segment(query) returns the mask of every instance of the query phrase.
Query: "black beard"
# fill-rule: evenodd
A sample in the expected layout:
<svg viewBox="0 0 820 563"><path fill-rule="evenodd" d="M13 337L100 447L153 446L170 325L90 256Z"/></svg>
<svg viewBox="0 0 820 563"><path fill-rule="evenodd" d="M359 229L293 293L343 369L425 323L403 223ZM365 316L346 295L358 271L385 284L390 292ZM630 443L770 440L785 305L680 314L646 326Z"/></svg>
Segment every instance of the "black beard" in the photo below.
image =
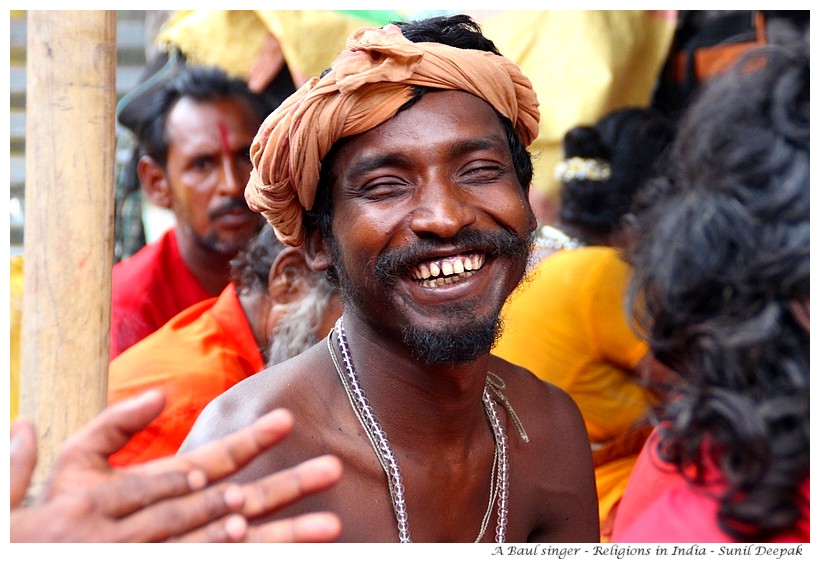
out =
<svg viewBox="0 0 820 563"><path fill-rule="evenodd" d="M482 319L471 316L472 311L463 306L453 306L448 308L447 315L460 315L473 321L456 331L439 332L431 330L421 330L415 327L407 326L402 326L402 335L404 343L409 347L414 358L428 365L448 363L464 363L473 361L490 351L502 332L502 324L500 316L500 309L494 314Z"/></svg>
<svg viewBox="0 0 820 563"><path fill-rule="evenodd" d="M455 303L444 307L444 314L449 318L464 319L466 323L457 330L424 330L411 326L403 326L401 330L404 344L408 346L414 358L428 365L447 363L460 363L471 362L490 351L501 333L502 323L500 316L503 301L493 313L483 318L478 318L469 303ZM522 276L532 248L531 238L523 238L511 231L501 230L490 233L473 230L467 230L461 232L449 242L486 255L487 259L501 257L509 258L522 264ZM388 288L394 286L397 278L408 275L415 266L440 248L440 243L435 239L420 239L410 247L385 252L377 258L375 268L377 279ZM342 261L341 254L335 240L331 236L330 249L333 263L331 277L336 281L343 299L346 303L360 303L364 301L360 290L350 279Z"/></svg>
<svg viewBox="0 0 820 563"><path fill-rule="evenodd" d="M216 233L210 233L204 236L194 235L194 241L200 248L210 253L219 255L229 259L237 255L238 252L247 246L247 241L242 242L238 241L224 241L220 239Z"/></svg>
<svg viewBox="0 0 820 563"><path fill-rule="evenodd" d="M196 233L188 225L187 230L196 245L210 254L215 254L230 259L236 256L239 252L247 247L256 235L252 233L247 239L225 240L220 239L216 232L210 232L204 235L200 235ZM260 221L256 234L261 230L262 224Z"/></svg>

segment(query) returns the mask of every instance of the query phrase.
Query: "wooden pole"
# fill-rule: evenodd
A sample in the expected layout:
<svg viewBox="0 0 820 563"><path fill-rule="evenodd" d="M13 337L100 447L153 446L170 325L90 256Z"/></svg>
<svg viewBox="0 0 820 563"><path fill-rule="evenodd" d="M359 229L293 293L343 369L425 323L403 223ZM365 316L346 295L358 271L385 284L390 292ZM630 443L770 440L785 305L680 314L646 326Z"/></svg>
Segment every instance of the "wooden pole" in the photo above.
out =
<svg viewBox="0 0 820 563"><path fill-rule="evenodd" d="M43 480L59 446L106 405L109 346L111 272L113 257L115 126L116 15L114 11L29 11L27 23L26 178L21 393L21 413L35 422L38 432L40 457L34 483Z"/></svg>

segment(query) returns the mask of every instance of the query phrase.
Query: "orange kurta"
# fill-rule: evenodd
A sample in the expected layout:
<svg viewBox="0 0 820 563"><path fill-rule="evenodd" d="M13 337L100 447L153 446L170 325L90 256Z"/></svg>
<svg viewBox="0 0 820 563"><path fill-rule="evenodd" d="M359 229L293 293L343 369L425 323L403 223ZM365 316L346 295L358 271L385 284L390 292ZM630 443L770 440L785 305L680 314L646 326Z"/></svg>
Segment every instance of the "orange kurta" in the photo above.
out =
<svg viewBox="0 0 820 563"><path fill-rule="evenodd" d="M646 414L651 398L633 375L633 371L648 352L648 345L637 336L629 324L625 299L631 269L614 248L593 246L560 251L549 256L536 267L532 278L510 297L503 312L504 333L492 352L513 363L526 367L541 379L548 381L567 391L580 407L592 444L596 447L624 434ZM620 499L637 456L636 452L596 467L596 475L602 531L607 531L610 512Z"/></svg>
<svg viewBox="0 0 820 563"><path fill-rule="evenodd" d="M152 387L163 387L167 398L166 406L158 418L131 439L126 446L110 458L111 464L120 466L141 462L176 453L203 408L213 399L240 381L264 369L264 363L253 333L238 299L235 286L231 283L218 298L213 298L192 306L177 315L157 331L125 351L110 363L108 400L110 404L138 394Z"/></svg>

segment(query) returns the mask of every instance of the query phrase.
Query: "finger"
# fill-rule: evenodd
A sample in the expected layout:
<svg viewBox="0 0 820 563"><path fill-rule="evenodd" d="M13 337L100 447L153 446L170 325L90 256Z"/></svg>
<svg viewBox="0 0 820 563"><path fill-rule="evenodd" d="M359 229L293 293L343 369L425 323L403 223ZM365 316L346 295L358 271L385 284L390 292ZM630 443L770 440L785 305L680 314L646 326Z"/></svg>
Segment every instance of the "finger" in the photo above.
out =
<svg viewBox="0 0 820 563"><path fill-rule="evenodd" d="M55 460L55 466L82 460L87 464L90 459L104 460L124 446L132 436L144 428L161 413L165 403L165 395L161 389L152 389L135 397L113 404L106 408L62 445Z"/></svg>
<svg viewBox="0 0 820 563"><path fill-rule="evenodd" d="M329 455L319 457L251 483L239 485L225 483L175 499L167 500L145 508L127 519L128 541L161 541L172 537L176 541L242 541L245 528L240 525L238 520L217 520L232 512L240 511L247 519L266 516L306 496L326 489L338 482L342 474L342 465L338 458ZM324 517L317 520L325 525L308 526L309 520L304 523L299 519L295 528L282 525L254 532L264 534L260 538L305 538L301 539L284 539L280 541L331 541L338 533L337 528ZM164 477L144 475L148 479ZM227 523L233 523L227 528L221 527ZM125 489L135 489L135 485Z"/></svg>
<svg viewBox="0 0 820 563"><path fill-rule="evenodd" d="M271 81L280 71L284 64L284 55L278 40L273 34L267 33L263 42L255 58L251 64L246 81L250 90L258 93L263 91L269 85Z"/></svg>
<svg viewBox="0 0 820 563"><path fill-rule="evenodd" d="M87 492L94 500L99 512L113 518L125 517L158 502L184 496L194 491L202 489L207 479L201 471L182 469L154 475L128 470L113 470L92 489Z"/></svg>
<svg viewBox="0 0 820 563"><path fill-rule="evenodd" d="M42 494L48 497L72 490L79 486L93 494L92 484L96 486L112 480L114 473L108 463L108 456L119 450L135 433L142 429L162 411L165 401L164 393L159 389L153 389L135 397L112 405L106 408L60 446L49 473L49 478Z"/></svg>
<svg viewBox="0 0 820 563"><path fill-rule="evenodd" d="M288 411L277 409L259 419L244 429L185 454L163 458L117 471L106 483L101 485L95 497L102 510L114 517L126 516L153 503L201 489L207 485L232 474L251 461L254 457L285 437L292 430L293 418Z"/></svg>
<svg viewBox="0 0 820 563"><path fill-rule="evenodd" d="M187 495L158 502L119 520L120 529L124 536L120 541L143 542L163 541L172 538L180 538L198 530L200 541L240 541L244 532L237 533L236 518L233 525L219 533L218 528L226 523L225 518L239 510L244 502L244 495L240 486L233 484L223 483ZM223 533L231 535L231 538L219 536ZM240 521L244 521L240 514Z"/></svg>
<svg viewBox="0 0 820 563"><path fill-rule="evenodd" d="M209 443L189 452L150 462L140 467L138 471L154 474L170 471L191 470L200 470L209 482L216 481L232 474L248 464L257 456L286 437L293 428L293 417L290 412L284 409L277 409L259 418L255 422L240 430L221 439Z"/></svg>
<svg viewBox="0 0 820 563"><path fill-rule="evenodd" d="M296 517L255 526L251 526L247 531L244 541L249 542L271 542L275 543L294 542L331 542L337 540L341 533L342 527L340 519L335 514L327 512L320 512L307 514Z"/></svg>
<svg viewBox="0 0 820 563"><path fill-rule="evenodd" d="M247 520L243 516L236 514L231 514L203 527L186 534L180 535L169 540L175 542L218 543L223 543L227 542L234 543L246 541L249 527Z"/></svg>
<svg viewBox="0 0 820 563"><path fill-rule="evenodd" d="M30 483L37 460L36 432L32 423L28 420L18 419L11 425L10 440L10 508L17 508L22 502Z"/></svg>
<svg viewBox="0 0 820 563"><path fill-rule="evenodd" d="M342 465L339 459L334 456L328 455L311 459L292 468L286 469L252 483L242 485L245 498L242 513L249 519L265 516L276 510L283 508L311 494L328 489L339 481L342 475Z"/></svg>

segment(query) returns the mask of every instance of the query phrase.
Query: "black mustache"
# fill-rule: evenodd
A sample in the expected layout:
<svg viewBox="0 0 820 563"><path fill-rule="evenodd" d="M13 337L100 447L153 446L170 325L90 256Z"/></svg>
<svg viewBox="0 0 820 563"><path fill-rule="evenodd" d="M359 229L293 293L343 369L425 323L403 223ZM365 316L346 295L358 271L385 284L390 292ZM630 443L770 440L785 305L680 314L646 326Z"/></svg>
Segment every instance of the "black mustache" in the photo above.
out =
<svg viewBox="0 0 820 563"><path fill-rule="evenodd" d="M215 219L229 213L237 208L245 210L250 210L243 196L237 198L233 198L219 207L209 212L209 219Z"/></svg>
<svg viewBox="0 0 820 563"><path fill-rule="evenodd" d="M522 237L513 231L503 230L489 232L474 230L465 230L460 232L454 237L447 240L447 247L455 246L464 248L470 253L481 253L490 258L502 256L517 258L526 257L530 250L531 245L529 237ZM420 239L408 247L386 251L379 256L376 260L375 268L377 276L383 281L389 283L390 279L406 275L422 261L429 259L431 255L439 253L444 246L444 241L437 239Z"/></svg>

